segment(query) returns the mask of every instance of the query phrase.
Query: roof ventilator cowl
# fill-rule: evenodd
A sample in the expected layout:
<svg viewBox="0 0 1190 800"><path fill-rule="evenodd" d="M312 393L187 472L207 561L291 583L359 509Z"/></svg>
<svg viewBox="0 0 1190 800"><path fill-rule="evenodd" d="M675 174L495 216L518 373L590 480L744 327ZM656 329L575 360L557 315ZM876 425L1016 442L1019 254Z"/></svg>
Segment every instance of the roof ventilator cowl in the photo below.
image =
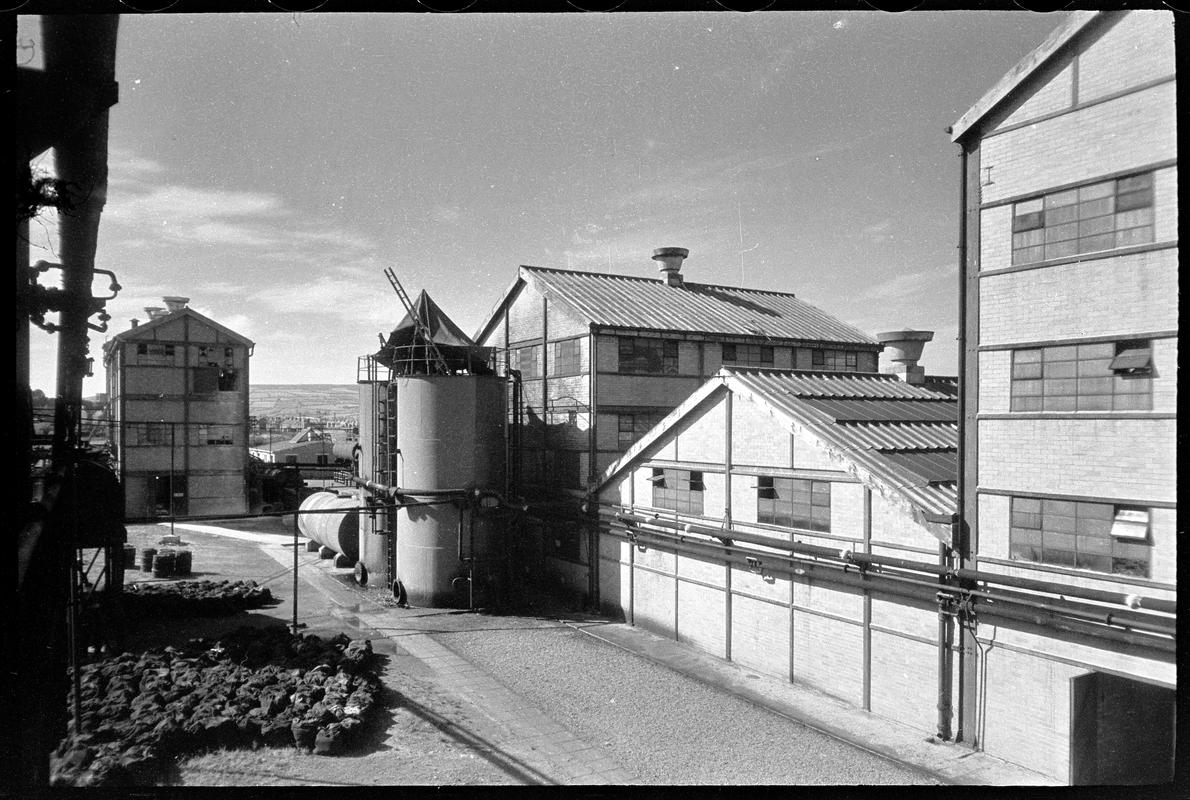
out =
<svg viewBox="0 0 1190 800"><path fill-rule="evenodd" d="M683 287L683 281L680 271L683 261L689 254L689 249L678 247L662 247L654 250L652 259L659 262L659 268L665 277L667 285L673 287Z"/></svg>
<svg viewBox="0 0 1190 800"><path fill-rule="evenodd" d="M918 363L925 343L932 340L934 332L908 329L877 333L876 338L885 346L885 354L893 363L887 371L897 376L907 384L920 385L925 382L925 370Z"/></svg>

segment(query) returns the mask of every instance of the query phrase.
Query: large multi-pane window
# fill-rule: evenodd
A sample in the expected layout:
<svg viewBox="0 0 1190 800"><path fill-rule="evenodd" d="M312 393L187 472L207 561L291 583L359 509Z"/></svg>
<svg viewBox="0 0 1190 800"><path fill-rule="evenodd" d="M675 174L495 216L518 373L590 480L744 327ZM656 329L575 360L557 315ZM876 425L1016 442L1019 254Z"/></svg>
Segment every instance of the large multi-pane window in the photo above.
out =
<svg viewBox="0 0 1190 800"><path fill-rule="evenodd" d="M812 366L819 369L841 371L858 371L858 353L854 351L848 351L816 349L812 351Z"/></svg>
<svg viewBox="0 0 1190 800"><path fill-rule="evenodd" d="M235 438L235 427L231 425L211 424L201 424L192 426L191 443L198 445L233 445Z"/></svg>
<svg viewBox="0 0 1190 800"><path fill-rule="evenodd" d="M618 352L619 371L633 373L678 374L678 344L677 340L644 338L619 337Z"/></svg>
<svg viewBox="0 0 1190 800"><path fill-rule="evenodd" d="M572 339L554 343L554 375L562 376L579 374L581 370L581 339Z"/></svg>
<svg viewBox="0 0 1190 800"><path fill-rule="evenodd" d="M137 343L136 348L137 356L136 363L143 365L173 365L175 361L176 347L172 344Z"/></svg>
<svg viewBox="0 0 1190 800"><path fill-rule="evenodd" d="M140 423L124 423L124 446L155 446L171 444L171 423L159 422L144 422Z"/></svg>
<svg viewBox="0 0 1190 800"><path fill-rule="evenodd" d="M1153 242L1154 236L1153 172L1084 185L1015 203L1013 207L1013 231L1012 264L1022 264Z"/></svg>
<svg viewBox="0 0 1190 800"><path fill-rule="evenodd" d="M702 472L658 468L654 468L651 480L653 488L652 506L695 515L701 515L703 511L703 501L704 485Z"/></svg>
<svg viewBox="0 0 1190 800"><path fill-rule="evenodd" d="M774 348L770 346L747 344L738 344L726 343L721 346L723 363L750 366L771 367L774 363Z"/></svg>
<svg viewBox="0 0 1190 800"><path fill-rule="evenodd" d="M520 371L523 380L540 378L541 374L540 361L541 345L532 345L511 349L509 361L511 367Z"/></svg>
<svg viewBox="0 0 1190 800"><path fill-rule="evenodd" d="M757 521L761 523L826 532L830 532L830 482L821 481L760 476L757 485Z"/></svg>
<svg viewBox="0 0 1190 800"><path fill-rule="evenodd" d="M638 413L622 413L617 415L617 442L620 449L626 450L655 425L659 418L658 414Z"/></svg>
<svg viewBox="0 0 1190 800"><path fill-rule="evenodd" d="M1149 577L1151 548L1149 532L1150 514L1148 509L1107 503L1046 499L1016 496L1011 498L1010 559L1093 570L1099 572L1145 578Z"/></svg>
<svg viewBox="0 0 1190 800"><path fill-rule="evenodd" d="M1011 411L1075 411L1148 410L1152 404L1151 345L1147 340L1077 344L1013 350L1011 389Z"/></svg>

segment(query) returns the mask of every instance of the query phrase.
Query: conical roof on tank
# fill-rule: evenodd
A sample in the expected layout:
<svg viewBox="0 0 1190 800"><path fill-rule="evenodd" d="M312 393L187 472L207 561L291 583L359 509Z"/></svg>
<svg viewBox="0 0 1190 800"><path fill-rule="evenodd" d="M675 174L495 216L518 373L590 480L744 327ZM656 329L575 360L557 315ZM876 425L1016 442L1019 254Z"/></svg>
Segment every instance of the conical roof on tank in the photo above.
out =
<svg viewBox="0 0 1190 800"><path fill-rule="evenodd" d="M431 339L452 368L474 372L484 372L490 348L478 346L461 328L448 317L423 289L413 303L413 312L428 331ZM417 332L414 315L408 312L390 333L381 349L374 357L383 365L394 368L401 359L398 353L411 351L412 346L424 344Z"/></svg>

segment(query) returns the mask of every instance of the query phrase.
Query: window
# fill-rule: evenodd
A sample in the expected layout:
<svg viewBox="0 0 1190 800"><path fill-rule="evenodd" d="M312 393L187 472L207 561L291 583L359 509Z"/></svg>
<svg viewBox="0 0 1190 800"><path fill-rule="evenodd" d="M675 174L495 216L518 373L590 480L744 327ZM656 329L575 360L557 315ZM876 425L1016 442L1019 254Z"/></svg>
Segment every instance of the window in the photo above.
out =
<svg viewBox="0 0 1190 800"><path fill-rule="evenodd" d="M234 441L234 427L229 425L208 425L204 424L195 426L195 434L191 441L198 445L232 445Z"/></svg>
<svg viewBox="0 0 1190 800"><path fill-rule="evenodd" d="M722 361L726 364L736 364L748 366L774 366L774 349L770 346L724 343L722 347Z"/></svg>
<svg viewBox="0 0 1190 800"><path fill-rule="evenodd" d="M812 366L826 370L845 371L858 371L858 353L854 351L848 351L813 349L812 354Z"/></svg>
<svg viewBox="0 0 1190 800"><path fill-rule="evenodd" d="M1012 264L1022 264L1152 242L1154 237L1153 173L1146 173L1051 193L1013 204L1013 231Z"/></svg>
<svg viewBox="0 0 1190 800"><path fill-rule="evenodd" d="M541 377L540 360L541 345L531 345L511 349L510 354L510 364L512 368L520 370L522 379L533 379Z"/></svg>
<svg viewBox="0 0 1190 800"><path fill-rule="evenodd" d="M236 370L232 367L225 367L219 370L218 381L218 391L236 391L238 387L238 376Z"/></svg>
<svg viewBox="0 0 1190 800"><path fill-rule="evenodd" d="M619 371L632 373L678 374L678 344L677 340L620 337L618 346L619 362Z"/></svg>
<svg viewBox="0 0 1190 800"><path fill-rule="evenodd" d="M1151 345L1147 340L1130 340L1117 342L1077 344L1013 350L1010 407L1012 411L1073 411L1146 410L1152 408Z"/></svg>
<svg viewBox="0 0 1190 800"><path fill-rule="evenodd" d="M219 384L220 370L218 367L205 366L192 369L192 391L196 394L207 394L217 392Z"/></svg>
<svg viewBox="0 0 1190 800"><path fill-rule="evenodd" d="M1011 497L1010 559L1092 570L1103 573L1148 578L1150 572L1149 509L1105 503L1018 497Z"/></svg>
<svg viewBox="0 0 1190 800"><path fill-rule="evenodd" d="M160 344L138 343L136 347L137 358L135 363L151 365L173 365L175 361L175 344Z"/></svg>
<svg viewBox="0 0 1190 800"><path fill-rule="evenodd" d="M646 413L636 413L634 414L618 414L618 445L620 449L626 450L639 439L656 424L661 415Z"/></svg>
<svg viewBox="0 0 1190 800"><path fill-rule="evenodd" d="M150 446L171 445L171 423L157 422L149 422L147 423L126 423L124 427L125 441L125 446Z"/></svg>
<svg viewBox="0 0 1190 800"><path fill-rule="evenodd" d="M554 343L554 375L573 375L581 373L581 339L573 339Z"/></svg>
<svg viewBox="0 0 1190 800"><path fill-rule="evenodd" d="M653 487L652 503L654 507L672 510L688 514L701 515L703 511L703 495L704 491L703 472L698 472L670 469L654 468L651 480Z"/></svg>
<svg viewBox="0 0 1190 800"><path fill-rule="evenodd" d="M799 479L776 478L768 476L760 476L757 485L757 521L761 523L826 532L830 532L830 482Z"/></svg>

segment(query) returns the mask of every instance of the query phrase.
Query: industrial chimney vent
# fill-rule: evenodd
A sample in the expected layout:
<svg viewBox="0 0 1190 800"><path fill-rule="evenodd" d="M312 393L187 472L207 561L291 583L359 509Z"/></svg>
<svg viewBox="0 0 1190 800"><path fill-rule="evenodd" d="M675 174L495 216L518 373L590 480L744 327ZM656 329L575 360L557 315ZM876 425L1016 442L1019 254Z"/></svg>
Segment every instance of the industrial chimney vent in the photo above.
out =
<svg viewBox="0 0 1190 800"><path fill-rule="evenodd" d="M162 298L164 303L165 303L169 313L171 313L185 309L190 298L178 296L167 296Z"/></svg>
<svg viewBox="0 0 1190 800"><path fill-rule="evenodd" d="M143 309L150 320L154 320L169 313L168 309L161 307L145 307Z"/></svg>
<svg viewBox="0 0 1190 800"><path fill-rule="evenodd" d="M665 277L667 285L673 287L683 287L683 280L680 271L683 261L689 254L689 249L678 247L665 247L654 250L652 259L659 262L659 269Z"/></svg>
<svg viewBox="0 0 1190 800"><path fill-rule="evenodd" d="M925 369L917 364L925 344L933 339L934 331L903 329L901 330L877 333L876 337L885 347L885 354L893 363L887 371L898 376L907 383L919 385L925 382Z"/></svg>

